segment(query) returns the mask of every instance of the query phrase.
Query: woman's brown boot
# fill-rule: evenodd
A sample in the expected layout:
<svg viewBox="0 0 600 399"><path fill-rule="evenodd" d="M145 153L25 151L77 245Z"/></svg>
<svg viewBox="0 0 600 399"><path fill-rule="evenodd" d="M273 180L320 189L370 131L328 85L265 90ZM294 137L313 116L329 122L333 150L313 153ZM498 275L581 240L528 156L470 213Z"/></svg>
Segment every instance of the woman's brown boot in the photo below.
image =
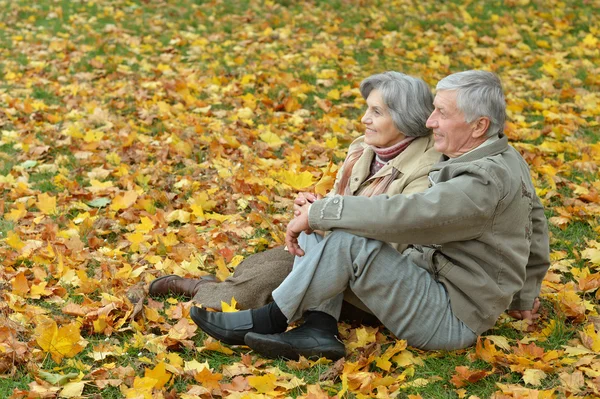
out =
<svg viewBox="0 0 600 399"><path fill-rule="evenodd" d="M152 281L149 287L149 295L153 296L182 295L191 298L195 295L198 290L200 285L207 282L216 282L217 278L211 275L207 276L203 276L199 279L193 279L185 278L175 275L166 275L168 276L163 276Z"/></svg>

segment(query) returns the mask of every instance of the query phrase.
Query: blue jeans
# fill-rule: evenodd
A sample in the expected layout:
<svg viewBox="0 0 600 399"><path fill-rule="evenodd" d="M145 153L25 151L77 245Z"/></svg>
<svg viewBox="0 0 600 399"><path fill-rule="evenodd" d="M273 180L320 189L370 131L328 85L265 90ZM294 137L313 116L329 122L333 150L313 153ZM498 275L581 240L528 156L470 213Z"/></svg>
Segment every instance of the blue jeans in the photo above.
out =
<svg viewBox="0 0 600 399"><path fill-rule="evenodd" d="M410 346L431 350L454 350L474 345L477 337L468 327L453 315L448 295L443 285L435 280L427 271L415 265L407 255L403 255L384 242L357 236L340 231L335 231L323 238L307 236L299 242L306 254L296 260L293 270L278 288L272 294L275 301L290 322L297 320L308 310L319 310L339 318L344 292L349 289L397 338L406 340Z"/></svg>

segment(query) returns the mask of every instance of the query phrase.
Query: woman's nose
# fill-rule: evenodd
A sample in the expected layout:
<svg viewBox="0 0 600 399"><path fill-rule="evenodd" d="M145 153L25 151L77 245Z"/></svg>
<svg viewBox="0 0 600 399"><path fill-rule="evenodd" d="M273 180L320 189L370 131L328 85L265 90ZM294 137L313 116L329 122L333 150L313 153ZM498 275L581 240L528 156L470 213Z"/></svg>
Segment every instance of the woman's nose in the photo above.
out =
<svg viewBox="0 0 600 399"><path fill-rule="evenodd" d="M361 121L363 124L367 124L371 123L371 119L372 118L368 117L367 113L366 113L362 116Z"/></svg>

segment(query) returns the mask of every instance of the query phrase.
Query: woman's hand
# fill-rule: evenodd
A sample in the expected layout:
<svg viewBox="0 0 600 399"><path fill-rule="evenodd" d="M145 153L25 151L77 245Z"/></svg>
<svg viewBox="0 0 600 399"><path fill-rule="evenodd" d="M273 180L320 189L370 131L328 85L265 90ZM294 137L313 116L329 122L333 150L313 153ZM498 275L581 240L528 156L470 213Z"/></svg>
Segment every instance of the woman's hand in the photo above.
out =
<svg viewBox="0 0 600 399"><path fill-rule="evenodd" d="M512 317L519 320L528 320L532 321L540 317L540 313L538 313L540 305L540 301L539 298L535 298L533 306L531 310L509 310L507 313Z"/></svg>
<svg viewBox="0 0 600 399"><path fill-rule="evenodd" d="M288 224L286 234L285 241L288 252L296 256L303 256L304 252L298 243L298 238L301 232L308 234L312 233L308 221L308 209L311 203L307 203L303 206L299 206L298 213Z"/></svg>
<svg viewBox="0 0 600 399"><path fill-rule="evenodd" d="M294 201L294 216L300 215L300 210L302 206L313 203L315 201L323 198L321 195L312 193L304 192L300 192L297 197Z"/></svg>

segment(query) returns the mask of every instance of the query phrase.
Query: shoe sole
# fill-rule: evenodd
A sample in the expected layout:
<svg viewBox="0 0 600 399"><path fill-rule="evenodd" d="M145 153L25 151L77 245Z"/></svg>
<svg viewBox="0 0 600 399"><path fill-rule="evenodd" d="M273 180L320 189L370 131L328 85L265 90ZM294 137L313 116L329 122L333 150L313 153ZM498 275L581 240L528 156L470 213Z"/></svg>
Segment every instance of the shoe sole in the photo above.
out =
<svg viewBox="0 0 600 399"><path fill-rule="evenodd" d="M190 316L193 321L197 325L207 334L223 343L230 345L245 345L244 338L236 339L222 335L219 331L213 329L212 324L201 318L197 314L196 307L192 307L190 311Z"/></svg>
<svg viewBox="0 0 600 399"><path fill-rule="evenodd" d="M267 336L253 333L248 333L245 338L245 344L261 355L273 359L283 358L291 360L298 360L302 355L306 358L317 358L324 357L331 360L338 360L346 355L345 349L338 346L322 346L313 348L299 349L295 349L289 344L276 340L271 339Z"/></svg>

